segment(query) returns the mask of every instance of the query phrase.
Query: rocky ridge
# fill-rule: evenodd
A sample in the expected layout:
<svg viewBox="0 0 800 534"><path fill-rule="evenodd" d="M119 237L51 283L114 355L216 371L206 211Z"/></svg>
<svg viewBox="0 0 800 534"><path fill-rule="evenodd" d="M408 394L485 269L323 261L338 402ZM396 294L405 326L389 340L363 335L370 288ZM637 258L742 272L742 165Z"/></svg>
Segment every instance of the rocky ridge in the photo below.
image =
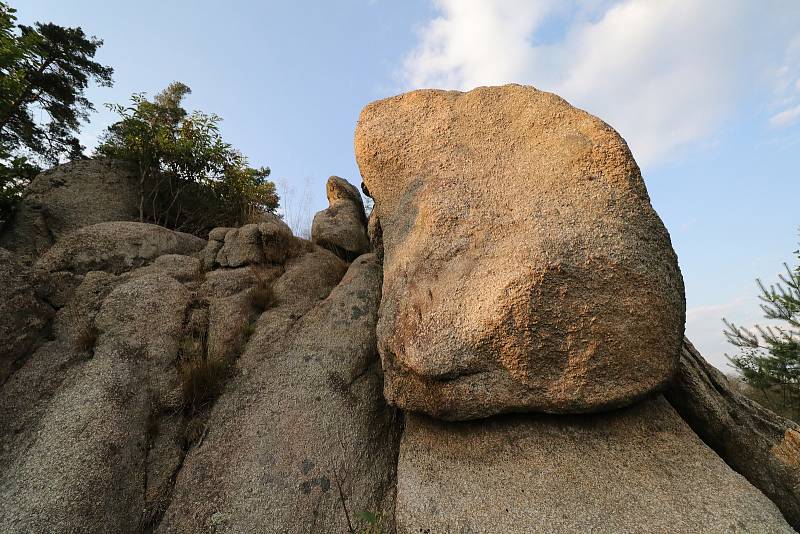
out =
<svg viewBox="0 0 800 534"><path fill-rule="evenodd" d="M730 390L724 376L706 364L683 335L683 285L667 233L649 203L642 178L622 139L607 125L554 96L518 85L463 92L417 91L365 107L356 132L356 155L375 208L367 219L357 188L335 176L327 181L329 207L315 216L311 242L294 236L280 219L267 217L258 224L212 230L207 240L135 221L137 202L131 175L111 162L64 164L36 179L17 218L0 236L0 478L0 531L5 532L613 532L790 532L799 527L797 427ZM98 191L95 207L68 191Z"/></svg>

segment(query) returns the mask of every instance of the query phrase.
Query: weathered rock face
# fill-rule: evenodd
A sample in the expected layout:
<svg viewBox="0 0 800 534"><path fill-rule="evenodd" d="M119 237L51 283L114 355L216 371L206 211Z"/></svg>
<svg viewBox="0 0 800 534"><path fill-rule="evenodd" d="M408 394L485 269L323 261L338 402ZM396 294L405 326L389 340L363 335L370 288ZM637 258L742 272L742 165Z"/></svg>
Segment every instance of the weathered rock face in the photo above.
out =
<svg viewBox="0 0 800 534"><path fill-rule="evenodd" d="M19 360L33 349L42 333L46 329L53 314L53 309L37 296L33 282L33 277L28 267L19 262L11 252L0 248L0 386L4 383Z"/></svg>
<svg viewBox="0 0 800 534"><path fill-rule="evenodd" d="M209 433L202 444L190 452L178 477L172 501L157 532L215 532L336 533L349 532L349 522L360 532L364 529L357 515L366 511L383 517L384 532L393 532L394 477L399 436L399 418L382 399L380 370L374 330L380 286L380 265L372 254L357 258L338 285L330 273L336 273L335 262L342 262L328 252L294 262L274 286L279 304L262 315L239 363L240 372L208 418ZM294 299L296 284L304 283L313 272L313 293L323 296L335 286L327 298L315 306L314 300ZM281 319L301 316L293 325Z"/></svg>
<svg viewBox="0 0 800 534"><path fill-rule="evenodd" d="M216 228L209 233L209 240L203 253L204 261L206 268L210 269L214 267L239 267L267 262L277 264L283 263L286 259L294 240L291 230L285 222L273 215L264 214L265 221L258 224L249 224L239 228Z"/></svg>
<svg viewBox="0 0 800 534"><path fill-rule="evenodd" d="M94 270L109 272L119 274L150 263L160 256L167 254L189 255L200 252L206 244L204 240L192 235L174 231L152 224L133 222L105 222L81 228L61 239L36 262L36 269L50 273L60 271L68 271L75 274L81 274Z"/></svg>
<svg viewBox="0 0 800 534"><path fill-rule="evenodd" d="M0 531L12 533L33 532L133 532L138 531L145 502L148 420L163 406L175 413L177 403L164 401L172 398L177 385L175 365L185 310L189 303L189 293L181 284L167 276L147 275L117 286L104 300L94 320L98 335L90 357L72 360L61 370L67 374L39 416L26 421L27 407L21 407L17 399L3 398L4 408L10 408L10 428L14 428L13 447L3 450L3 471L0 475ZM11 377L15 383L33 381L42 362L37 352L31 362Z"/></svg>
<svg viewBox="0 0 800 534"><path fill-rule="evenodd" d="M619 411L591 416L511 415L478 422L447 423L408 414L399 454L396 520L399 534L426 532L513 533L631 532L778 533L793 532L772 503L706 447L663 398L659 397Z"/></svg>
<svg viewBox="0 0 800 534"><path fill-rule="evenodd" d="M588 412L626 405L665 384L674 373L683 332L685 306L682 280L667 231L651 206L640 172L624 141L608 125L553 95L526 86L480 87L467 93L426 90L413 92L373 103L362 110L355 136L356 156L364 181L374 199L384 244L384 281L378 335L386 376L385 395L396 406L446 419L469 419L512 411Z"/></svg>
<svg viewBox="0 0 800 534"><path fill-rule="evenodd" d="M678 373L666 393L666 397L697 434L733 468L774 501L795 529L800 530L800 426L773 413L747 398L731 390L724 375L706 362L688 340L684 340Z"/></svg>
<svg viewBox="0 0 800 534"><path fill-rule="evenodd" d="M85 274L92 271L101 271L113 274L120 274L158 261L163 263L153 268L158 271L166 270L173 272L178 278L199 277L200 261L193 262L186 255L199 254L205 244L203 240L192 235L173 231L157 225L134 222L105 222L81 228L64 236L35 262L34 271L39 286L38 291L54 306L60 307L68 302L75 288L79 286Z"/></svg>
<svg viewBox="0 0 800 534"><path fill-rule="evenodd" d="M50 247L57 239L78 228L108 221L129 221L138 219L139 192L137 180L133 172L118 164L104 160L83 160L57 166L36 176L27 189L10 226L13 230L0 234L0 246L10 249L31 261Z"/></svg>
<svg viewBox="0 0 800 534"><path fill-rule="evenodd" d="M14 253L0 249L0 365L0 532L62 532L243 531L255 529L279 532L346 531L348 523L360 528L359 511L381 514L385 528L392 529L395 467L401 421L382 398L382 378L375 335L381 276L380 265L372 255L356 260L351 267L333 252L292 236L290 229L278 218L266 217L259 224L213 231L208 242L157 226L132 222L106 222L82 227L61 236L30 268L19 264Z"/></svg>
<svg viewBox="0 0 800 534"><path fill-rule="evenodd" d="M362 200L358 189L347 181L336 176L332 176L328 179L326 190L329 207L315 215L312 226L311 235L313 242L336 253L348 261L368 251L370 246L366 230L367 220Z"/></svg>

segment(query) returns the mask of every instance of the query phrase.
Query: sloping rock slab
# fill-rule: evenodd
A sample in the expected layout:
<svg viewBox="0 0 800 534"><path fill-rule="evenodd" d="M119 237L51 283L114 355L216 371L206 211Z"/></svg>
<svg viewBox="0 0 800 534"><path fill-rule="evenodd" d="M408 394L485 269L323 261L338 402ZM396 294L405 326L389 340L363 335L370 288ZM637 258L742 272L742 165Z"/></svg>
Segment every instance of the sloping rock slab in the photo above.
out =
<svg viewBox="0 0 800 534"><path fill-rule="evenodd" d="M616 412L590 416L515 415L499 417L472 423L447 423L408 414L400 449L396 517L399 534L440 533L637 533L641 532L766 533L793 533L774 504L706 447L661 396Z"/></svg>
<svg viewBox="0 0 800 534"><path fill-rule="evenodd" d="M679 371L674 381L666 392L666 397L697 434L733 468L774 501L794 528L800 530L800 426L774 413L742 395L731 390L725 377L721 372L706 362L690 342L685 338L681 355Z"/></svg>
<svg viewBox="0 0 800 534"><path fill-rule="evenodd" d="M149 264L161 255L169 254L190 255L201 251L207 242L195 236L151 224L134 222L107 222L85 227L75 231L63 238L37 261L36 266L37 271L51 272L66 271L76 274L81 274L95 270L119 274Z"/></svg>
<svg viewBox="0 0 800 534"><path fill-rule="evenodd" d="M92 357L72 366L37 423L22 429L14 443L14 451L0 451L0 458L10 452L10 458L0 471L0 533L56 532L61 533L142 533L140 522L145 502L146 462L149 451L147 444L147 422L158 399L167 397L177 382L174 364L190 294L180 283L164 275L147 275L117 286L105 300L95 319L99 334ZM11 378L24 377L25 367Z"/></svg>
<svg viewBox="0 0 800 534"><path fill-rule="evenodd" d="M18 361L31 351L40 340L53 314L52 308L38 298L33 285L33 277L30 269L18 260L16 255L0 247L0 386L4 383L16 366Z"/></svg>
<svg viewBox="0 0 800 534"><path fill-rule="evenodd" d="M220 533L342 533L351 531L349 525L361 532L364 526L357 517L363 511L383 516L386 532L392 532L394 473L399 436L399 418L384 402L374 329L380 292L381 268L373 254L357 259L330 295L297 320L288 332L276 335L276 321L261 321L239 362L239 373L216 403L208 423L209 431L203 442L191 450L176 481L172 501L157 531L163 533L215 532ZM265 312L264 317L284 310L283 286L297 278L290 264L285 275L275 284L279 308ZM327 251L316 258L328 270L326 255ZM298 262L300 276L308 269Z"/></svg>

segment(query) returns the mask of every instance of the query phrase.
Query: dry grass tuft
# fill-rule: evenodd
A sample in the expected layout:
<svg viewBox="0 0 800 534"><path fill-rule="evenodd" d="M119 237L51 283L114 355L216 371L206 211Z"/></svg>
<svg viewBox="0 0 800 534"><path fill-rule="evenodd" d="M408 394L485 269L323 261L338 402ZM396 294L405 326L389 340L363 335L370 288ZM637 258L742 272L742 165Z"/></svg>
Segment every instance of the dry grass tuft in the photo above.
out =
<svg viewBox="0 0 800 534"><path fill-rule="evenodd" d="M227 362L209 359L206 342L206 334L189 336L183 340L181 348L181 358L179 362L179 371L183 404L185 410L190 413L196 413L218 396L222 389L229 370Z"/></svg>
<svg viewBox="0 0 800 534"><path fill-rule="evenodd" d="M264 277L255 270L252 270L257 282L250 292L250 301L252 306L261 313L262 313L276 304L276 297L271 285Z"/></svg>
<svg viewBox="0 0 800 534"><path fill-rule="evenodd" d="M74 340L74 347L77 352L84 352L93 353L99 334L99 332L93 324L85 324L78 332Z"/></svg>
<svg viewBox="0 0 800 534"><path fill-rule="evenodd" d="M186 450L192 445L199 442L203 437L207 429L205 417L196 417L189 420L186 424L183 434L183 446Z"/></svg>

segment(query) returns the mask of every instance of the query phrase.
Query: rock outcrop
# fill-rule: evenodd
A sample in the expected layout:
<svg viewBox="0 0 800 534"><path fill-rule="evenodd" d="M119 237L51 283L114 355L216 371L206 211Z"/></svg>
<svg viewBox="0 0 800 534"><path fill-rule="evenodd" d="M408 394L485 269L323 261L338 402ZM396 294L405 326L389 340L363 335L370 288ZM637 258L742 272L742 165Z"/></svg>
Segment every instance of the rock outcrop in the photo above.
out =
<svg viewBox="0 0 800 534"><path fill-rule="evenodd" d="M650 205L641 176L622 139L603 123L554 96L525 87L509 86L464 92L419 91L372 104L363 111L356 138L357 156L375 206L367 222L358 189L338 177L327 181L329 207L315 216L311 241L295 237L281 218L266 215L256 224L211 230L208 241L153 225L105 218L129 216L131 191L106 191L99 162L63 166L37 179L4 240L18 249L0 249L0 533L290 533L739 532L784 533L800 525L800 429L729 390L724 379L683 339L683 284L666 231ZM73 196L94 189L106 207L89 214Z"/></svg>
<svg viewBox="0 0 800 534"><path fill-rule="evenodd" d="M0 385L2 385L18 364L20 360L32 351L48 326L53 313L52 308L40 299L37 294L32 273L29 268L16 259L15 255L7 250L0 248Z"/></svg>
<svg viewBox="0 0 800 534"><path fill-rule="evenodd" d="M370 244L367 234L367 220L362 199L357 188L345 180L336 176L331 176L327 181L326 190L329 207L317 213L313 220L311 231L312 242L332 251L349 261L369 250Z"/></svg>
<svg viewBox="0 0 800 534"><path fill-rule="evenodd" d="M708 449L661 396L618 411L591 416L511 415L478 422L447 423L409 414L400 447L396 517L399 534L426 532L519 533L627 532L792 533L776 506Z"/></svg>
<svg viewBox="0 0 800 534"><path fill-rule="evenodd" d="M49 272L68 271L75 274L83 274L90 271L102 271L119 274L150 263L160 256L167 254L189 255L197 253L206 245L206 241L189 234L173 231L157 225L135 222L105 222L78 229L61 239L36 262L36 270Z"/></svg>
<svg viewBox="0 0 800 534"><path fill-rule="evenodd" d="M39 291L47 301L57 307L63 306L69 299L73 291L81 282L85 274L94 271L101 271L113 274L121 274L151 264L164 255L175 255L185 258L189 255L198 254L206 244L204 240L192 235L174 231L152 224L133 222L104 222L78 229L61 238L35 262L34 269L40 286ZM171 269L186 269L173 258ZM198 264L193 268L190 264L189 271L197 271Z"/></svg>
<svg viewBox="0 0 800 534"><path fill-rule="evenodd" d="M8 230L0 234L0 246L12 250L28 261L32 261L65 235L82 227L109 221L127 221L138 220L139 195L138 182L134 173L121 164L106 160L81 160L57 166L36 176L25 192L22 200L17 208Z"/></svg>
<svg viewBox="0 0 800 534"><path fill-rule="evenodd" d="M285 261L293 242L292 231L285 222L273 215L264 215L265 221L258 224L249 224L239 228L216 228L210 232L208 243L203 253L204 261L207 269L218 267L239 267L267 262L279 265Z"/></svg>
<svg viewBox="0 0 800 534"><path fill-rule="evenodd" d="M356 157L383 232L384 280L378 336L386 376L385 395L396 406L450 420L471 419L504 412L535 411L562 413L599 411L629 404L664 385L675 372L683 331L685 309L683 283L668 234L652 208L638 168L622 138L605 123L552 95L527 86L482 87L466 93L429 90L416 91L370 104L362 110L355 136Z"/></svg>
<svg viewBox="0 0 800 534"><path fill-rule="evenodd" d="M110 281L113 275L99 273L104 280L98 288L105 299L92 299L93 290L82 286L78 291L96 304L90 326L70 306L60 312L61 334L34 354L3 388L0 403L3 411L2 462L4 468L0 476L0 531L12 533L35 532L137 532L141 527L143 510L148 509L144 491L148 480L149 428L157 428L159 410L175 412L180 406L176 365L184 318L191 293L172 277L154 274L123 281ZM54 364L63 376L59 382L43 374ZM97 285L93 275L81 285ZM30 391L46 378L45 388ZM57 362L48 361L55 353Z"/></svg>
<svg viewBox="0 0 800 534"><path fill-rule="evenodd" d="M393 529L394 477L402 418L382 398L382 376L375 335L381 279L380 265L374 255L361 256L350 266L333 252L293 236L283 221L269 217L257 225L214 230L208 242L157 226L132 222L106 222L83 227L63 236L39 258L32 270L17 263L12 253L0 250L0 278L4 283L0 334L10 343L3 360L0 401L0 532L140 532L251 531L298 532L340 532L364 526L359 512L376 513L387 529Z"/></svg>
<svg viewBox="0 0 800 534"><path fill-rule="evenodd" d="M741 474L775 503L795 529L800 530L800 426L777 415L731 389L725 376L718 370L707 363L688 340L684 340L679 369L675 379L666 392L667 399L705 443L724 459L726 463Z"/></svg>
<svg viewBox="0 0 800 534"><path fill-rule="evenodd" d="M309 263L295 263L274 285L279 304L262 315L238 364L239 373L207 419L209 431L202 444L191 450L177 479L174 496L158 532L244 532L254 530L279 533L349 532L349 525L362 530L359 514L366 511L382 518L387 532L392 532L395 469L400 428L398 415L386 406L381 393L381 375L374 331L380 287L380 266L373 254L357 258L337 286L337 258L326 252ZM295 299L299 287L309 294L315 298L300 302Z"/></svg>

